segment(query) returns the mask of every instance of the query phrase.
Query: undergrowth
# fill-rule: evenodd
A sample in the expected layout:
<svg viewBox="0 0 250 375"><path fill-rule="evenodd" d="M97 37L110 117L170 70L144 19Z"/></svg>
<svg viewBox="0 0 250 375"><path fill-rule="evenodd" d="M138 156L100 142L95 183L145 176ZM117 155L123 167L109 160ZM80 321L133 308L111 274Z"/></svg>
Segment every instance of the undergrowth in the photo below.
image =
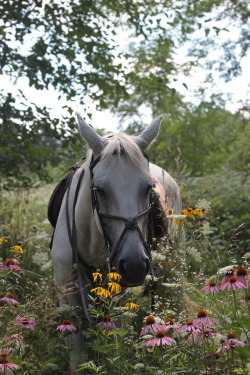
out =
<svg viewBox="0 0 250 375"><path fill-rule="evenodd" d="M150 374L154 375L197 374L215 374L226 375L239 374L250 375L249 356L250 303L249 296L248 255L238 259L225 243L225 254L220 253L213 242L213 234L216 229L211 224L212 211L210 203L203 200L196 203L194 208L187 207L185 223L174 217L176 227L185 225L187 242L187 257L184 267L184 277L182 281L186 294L185 304L186 314L177 314L178 307L169 305L169 300L161 295L154 295L150 294L141 300L141 288L119 289L120 278L114 269L109 275L103 275L98 270L93 278L93 287L89 297L93 322L85 333L91 356L88 361L79 365L79 370L84 368L87 374ZM10 375L13 373L25 375L42 374L69 374L69 359L70 349L67 339L77 331L82 329L82 316L71 307L58 308L58 299L61 292L54 286L51 266L49 245L51 230L46 219L44 199L38 199L35 191L30 195L20 191L18 195L4 196L1 206L1 216L0 307L1 318L0 329L0 372ZM163 240L158 252L152 253L156 267L156 278L158 271L171 269L171 253ZM160 272L157 283L161 285L160 292L175 290L176 284L169 285ZM199 215L194 214L194 209L202 209L203 214ZM237 232L231 238L237 244ZM47 190L43 197L48 198Z"/></svg>

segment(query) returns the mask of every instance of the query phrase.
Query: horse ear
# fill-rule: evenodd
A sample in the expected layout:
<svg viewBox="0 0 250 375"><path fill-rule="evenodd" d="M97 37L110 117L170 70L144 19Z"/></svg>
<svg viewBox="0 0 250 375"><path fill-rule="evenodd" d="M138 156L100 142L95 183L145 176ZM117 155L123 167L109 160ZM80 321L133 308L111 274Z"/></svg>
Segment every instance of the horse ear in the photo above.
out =
<svg viewBox="0 0 250 375"><path fill-rule="evenodd" d="M143 152L157 136L159 131L161 120L162 122L163 116L164 115L161 115L152 120L152 121L141 134L137 137L136 142L141 149Z"/></svg>
<svg viewBox="0 0 250 375"><path fill-rule="evenodd" d="M78 112L77 111L76 116L77 116L78 124L81 136L86 140L89 146L93 151L94 154L100 154L107 143L107 141L96 132L92 127L87 124Z"/></svg>

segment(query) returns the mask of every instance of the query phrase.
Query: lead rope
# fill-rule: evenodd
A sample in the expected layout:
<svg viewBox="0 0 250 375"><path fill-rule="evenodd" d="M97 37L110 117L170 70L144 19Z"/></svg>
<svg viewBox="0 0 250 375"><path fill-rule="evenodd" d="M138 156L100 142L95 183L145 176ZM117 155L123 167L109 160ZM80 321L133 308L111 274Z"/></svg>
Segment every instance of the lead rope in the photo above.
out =
<svg viewBox="0 0 250 375"><path fill-rule="evenodd" d="M77 183L75 195L73 204L72 221L72 229L70 225L69 210L69 197L70 189L73 177L72 175L67 191L66 200L66 218L67 228L69 239L72 249L72 259L73 265L76 264L76 268L77 278L83 310L86 317L89 323L92 323L92 321L88 310L86 298L84 292L84 288L82 279L80 271L80 262L77 247L76 225L75 224L75 208L79 191L84 174L84 168L80 175Z"/></svg>

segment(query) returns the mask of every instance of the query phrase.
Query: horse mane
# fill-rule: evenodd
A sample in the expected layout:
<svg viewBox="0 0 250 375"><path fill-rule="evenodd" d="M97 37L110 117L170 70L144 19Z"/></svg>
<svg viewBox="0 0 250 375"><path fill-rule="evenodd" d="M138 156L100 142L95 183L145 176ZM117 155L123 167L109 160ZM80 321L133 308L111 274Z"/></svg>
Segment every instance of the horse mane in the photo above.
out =
<svg viewBox="0 0 250 375"><path fill-rule="evenodd" d="M142 152L140 148L137 144L135 140L137 136L130 136L124 133L118 133L106 136L109 142L105 147L102 152L102 159L105 159L110 156L114 154L120 155L125 154L131 161L131 162L141 170L145 170L145 157Z"/></svg>
<svg viewBox="0 0 250 375"><path fill-rule="evenodd" d="M132 163L142 171L149 174L148 166L145 162L145 156L138 145L137 146L136 140L137 136L129 135L122 133L108 134L103 137L109 141L104 148L101 153L101 159L103 160L115 154L119 156L124 154L129 158ZM90 163L93 152L91 148L88 148L85 163L82 164L85 168Z"/></svg>

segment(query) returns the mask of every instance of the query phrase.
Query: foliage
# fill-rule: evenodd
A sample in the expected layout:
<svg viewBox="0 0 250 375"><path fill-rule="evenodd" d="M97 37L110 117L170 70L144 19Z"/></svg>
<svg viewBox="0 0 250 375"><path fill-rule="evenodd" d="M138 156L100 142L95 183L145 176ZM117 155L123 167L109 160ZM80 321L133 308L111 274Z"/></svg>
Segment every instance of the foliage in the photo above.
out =
<svg viewBox="0 0 250 375"><path fill-rule="evenodd" d="M187 2L183 10L176 14L175 22L181 26L183 39L186 40L189 34L193 35L193 39L189 49L189 56L193 63L199 66L205 66L210 70L218 70L223 78L227 81L231 80L232 78L241 74L241 61L249 52L249 13L250 9L248 0L240 0L236 1L232 0L200 0L202 1ZM215 58L212 57L214 50L220 51L220 55ZM234 30L234 37L228 36L227 32Z"/></svg>
<svg viewBox="0 0 250 375"><path fill-rule="evenodd" d="M0 12L1 18L4 22L1 28L2 39L1 46L2 59L1 64L2 72L16 78L22 76L28 77L30 86L34 86L38 89L48 88L50 84L66 95L69 99L74 98L77 93L83 102L85 93L90 90L90 94L95 100L100 101L101 106L105 104L105 96L111 96L118 104L120 93L128 90L120 78L124 70L120 62L116 62L115 43L112 37L118 33L118 27L125 26L138 35L148 36L153 32L159 34L160 40L167 30L172 45L175 39L187 39L196 29L200 29L206 25L206 38L212 29L218 34L224 29L209 23L224 20L234 20L241 31L241 36L237 42L232 42L241 46L241 56L246 55L248 34L246 22L249 14L248 3L242 0L237 2L221 0L216 1L204 0L197 2L186 2L181 0L167 3L157 0L149 0L145 2L126 0L118 2L103 0L96 2L76 0L73 4L69 1L61 2L55 1L45 2L43 6L41 1L22 0L10 3L6 1L1 1ZM28 51L21 48L24 43L28 44ZM235 50L231 46L227 46L227 50ZM160 47L165 48L163 42ZM89 88L95 88L92 92Z"/></svg>
<svg viewBox="0 0 250 375"><path fill-rule="evenodd" d="M243 173L233 171L229 171L220 174L210 175L194 178L189 177L186 181L182 194L185 206L191 206L199 199L204 199L211 202L213 210L213 217L211 224L213 235L209 242L209 248L212 248L220 254L220 258L226 260L229 254L238 260L242 256L249 251L250 225L248 209L249 203L249 177ZM214 253L209 253L207 261L210 257L210 267L217 267L212 261L216 258ZM233 246L233 239L235 243Z"/></svg>
<svg viewBox="0 0 250 375"><path fill-rule="evenodd" d="M52 167L56 166L65 159L69 162L70 158L76 159L80 148L80 140L76 134L75 119L70 115L61 122L57 119L52 119L46 108L40 108L35 105L27 105L20 92L20 96L24 102L21 108L15 107L16 99L10 94L3 96L0 102L0 114L2 121L0 127L1 138L0 143L1 148L0 155L0 172L4 179L1 185L5 188L12 189L16 186L20 185L27 186L34 182L34 177L47 181L51 179L49 172L48 165Z"/></svg>
<svg viewBox="0 0 250 375"><path fill-rule="evenodd" d="M143 123L141 118L145 111L148 112L150 108L153 113L162 113L173 110L178 111L177 107L180 100L178 95L174 96L175 91L169 87L171 75L176 72L176 68L174 64L172 55L174 48L174 43L168 32L163 32L157 37L153 36L146 41L148 42L143 41L138 44L131 44L126 56L129 62L129 69L126 75L126 80L129 94L125 97L121 97L119 105L112 106L112 110L119 115L121 126L124 128L123 122L129 120L130 125L129 129L141 130Z"/></svg>
<svg viewBox="0 0 250 375"><path fill-rule="evenodd" d="M189 111L190 104L183 104L182 98L171 87L171 83L178 72L188 73L195 63L196 56L199 65L206 56L211 40L217 44L218 39L210 36L219 36L226 30L226 26L220 24L233 20L242 33L237 40L226 42L224 46L227 59L218 60L219 68L229 76L239 73L240 65L234 54L239 52L237 48L232 48L233 43L240 47L240 55L244 57L248 49L248 32L245 26L248 13L248 4L244 1L215 1L205 0L197 2L149 0L145 2L126 0L117 2L104 0L96 2L82 0L61 2L55 0L48 2L24 0L20 1L2 1L0 5L0 14L3 21L0 28L1 74L18 83L18 78L25 78L30 86L38 90L56 89L59 95L84 105L87 117L92 117L87 108L86 96L94 101L98 108L109 108L120 114L123 127L130 121L129 131L142 128L144 123L141 113L167 113L167 120L174 126L181 126L185 133L186 127L193 123L190 130L196 135L201 121L205 121L203 130L207 136L208 130L206 125L212 128L217 138L226 135L225 142L230 140L230 133L226 131L226 126L215 131L215 123L203 113L208 109L208 102ZM48 166L54 165L69 155L68 143L74 144L74 156L80 152L80 144L76 143L74 136L72 110L68 107L68 113L62 121L51 117L49 110L27 102L25 98L26 92L15 98L6 90L2 91L1 108L1 134L3 138L1 146L1 172L6 177L11 177L9 186L13 186L12 175L17 176L28 184L27 169L35 177L42 179L49 179ZM215 152L216 157L211 160L207 156L207 150L216 147L209 135L203 145L203 133L198 131L198 137L194 140L199 146L192 166L189 162L190 170L196 174L198 170L208 168L208 173L224 156L224 143L219 145L223 150L221 157ZM182 43L191 39L192 58L182 66L173 63L173 57ZM115 38L120 31L129 31L138 38L129 50L125 44L121 50ZM232 124L235 118L228 113L219 110L215 115L217 120L230 121L229 131L235 134ZM198 43L192 39L197 30L205 30L203 41ZM193 152L193 146L191 141L183 149L184 156ZM210 115L213 114L215 98L212 98ZM243 139L236 142L237 146L245 144ZM179 136L183 139L181 129ZM11 148L13 156L8 152ZM235 166L238 159L234 158ZM176 139L173 134L174 144Z"/></svg>
<svg viewBox="0 0 250 375"><path fill-rule="evenodd" d="M186 175L196 176L218 172L230 168L230 160L235 151L238 140L243 137L240 130L242 125L242 118L239 114L234 115L222 107L215 98L209 102L202 102L197 106L192 106L190 103L182 106L182 113L169 123L168 116L164 122L155 148L152 152L152 160L172 172L176 167L175 157L177 145L181 152L181 157L182 161L186 166Z"/></svg>
<svg viewBox="0 0 250 375"><path fill-rule="evenodd" d="M123 68L115 48L116 44L113 39L119 28L125 25L138 34L148 32L154 27L147 26L151 19L159 10L157 1L152 0L146 2L150 5L149 9L145 8L145 3L138 1L109 1L103 0L98 2L77 0L73 2L67 1L62 2L54 1L47 2L25 0L21 1L2 1L0 5L0 15L3 22L0 28L1 39L0 44L1 64L0 71L1 75L10 77L12 82L17 81L21 77L25 77L29 85L37 90L57 89L58 94L65 96L67 100L73 100L77 97L78 103L84 104L86 109L86 95L93 100L102 108L106 108L106 97L112 98L113 102L118 102L121 94L126 95L126 89L123 78ZM65 157L76 156L76 152L80 153L81 147L74 137L74 121L71 108L67 108L68 112L62 120L52 118L49 109L28 102L25 97L26 93L20 93L20 97L14 97L5 89L1 94L1 120L0 124L1 138L1 172L4 177L8 177L9 187L13 186L13 176L18 177L19 183L31 184L31 176L43 179L49 179L48 166L54 166Z"/></svg>
<svg viewBox="0 0 250 375"><path fill-rule="evenodd" d="M182 195L184 199L184 205L192 205L201 195L213 204L215 215L218 219L215 224L218 231L213 237L217 248L223 258L226 256L225 249L234 231L243 223L245 223L240 232L240 256L248 251L249 244L248 191L249 153L247 143L249 128L249 107L245 107L234 114L224 108L226 104L221 95L212 95L209 101L205 101L201 95L198 103L185 102L179 94L170 89L170 83L169 79L171 72L177 70L170 57L174 46L166 35L161 38L157 37L148 40L146 45L141 44L132 46L130 50L130 83L129 97L122 100L114 110L120 118L120 124L123 129L128 123L127 132L132 133L142 130L146 121L146 115L153 115L165 114L161 126L161 130L157 139L148 151L150 161L162 167L175 177L182 189ZM160 48L162 39L164 48ZM162 60L168 62L163 64Z"/></svg>
<svg viewBox="0 0 250 375"><path fill-rule="evenodd" d="M121 64L115 62L114 48L115 44L111 37L116 34L118 26L126 24L134 29L138 33L142 33L147 22L157 10L153 10L158 3L154 1L148 1L152 7L146 10L145 5L138 1L122 1L118 2L102 0L97 2L77 0L73 2L67 1L63 2L53 1L43 3L27 0L10 2L6 1L1 2L0 14L4 24L1 28L2 39L1 46L2 63L1 64L2 72L14 78L25 76L29 79L29 85L39 89L48 89L50 85L67 95L67 99L73 99L77 93L84 104L84 96L92 87L96 88L91 93L92 98L99 100L102 106L106 94L115 96L124 89L117 77L121 72ZM21 48L24 43L28 44L28 50Z"/></svg>
<svg viewBox="0 0 250 375"><path fill-rule="evenodd" d="M163 304L159 296L155 296L155 310L152 312L149 298L140 299L140 288L131 288L117 295L117 300L96 295L94 286L90 296L94 324L89 328L87 341L93 355L88 362L79 365L79 369L85 369L91 374L133 374L131 373L158 375L188 374L197 375L204 373L225 375L238 374L249 375L249 319L247 302L243 306L244 297L249 291L242 287L235 290L221 290L214 294L199 290L213 280L219 287L226 272L233 266L248 266L248 260L239 258L237 263L229 251L226 259L222 259L215 248L212 256L216 263L215 272L209 265L212 259L206 259L206 248L212 240L213 233L205 233L203 223L213 222L212 205L200 199L193 205L206 208L203 214L196 216L193 209L185 224L187 231L187 247L196 246L200 251L201 260L199 268L193 266L191 260L196 254L189 251L188 256L186 289L187 295L186 305L188 312L187 319L192 320L194 325L199 324L195 321L199 310L204 309L198 314L206 315L214 321L205 329L205 324L196 332L191 333L185 332L186 321L184 317L178 317ZM20 368L12 371L18 374L68 374L69 338L73 335L72 326L82 329L80 316L70 308L59 309L56 302L59 292L53 285L50 269L44 256L47 252L48 243L46 222L41 225L45 216L44 201L48 195L48 187L44 187L42 195L34 191L32 197L19 196L14 199L6 192L0 208L8 213L0 228L3 235L1 243L0 290L2 299L10 292L20 304L12 306L12 300L1 301L1 345L0 366L5 361ZM145 329L143 321L147 316L151 316L159 326L155 326L156 330L164 331L169 344L165 345L156 337L160 346L151 346L154 334L150 325ZM166 265L170 260L163 245L158 254L153 254L155 265ZM9 257L23 270L4 268ZM11 250L12 245L21 240L24 254ZM111 283L119 284L119 277L113 273L108 276ZM67 318L68 329L64 331L57 329ZM175 326L165 324L165 318L173 318ZM19 326L21 317L26 319ZM164 288L164 280L159 280ZM100 286L98 278L95 284ZM106 288L105 281L102 287ZM35 229L36 223L40 225ZM12 206L7 203L12 201Z"/></svg>

